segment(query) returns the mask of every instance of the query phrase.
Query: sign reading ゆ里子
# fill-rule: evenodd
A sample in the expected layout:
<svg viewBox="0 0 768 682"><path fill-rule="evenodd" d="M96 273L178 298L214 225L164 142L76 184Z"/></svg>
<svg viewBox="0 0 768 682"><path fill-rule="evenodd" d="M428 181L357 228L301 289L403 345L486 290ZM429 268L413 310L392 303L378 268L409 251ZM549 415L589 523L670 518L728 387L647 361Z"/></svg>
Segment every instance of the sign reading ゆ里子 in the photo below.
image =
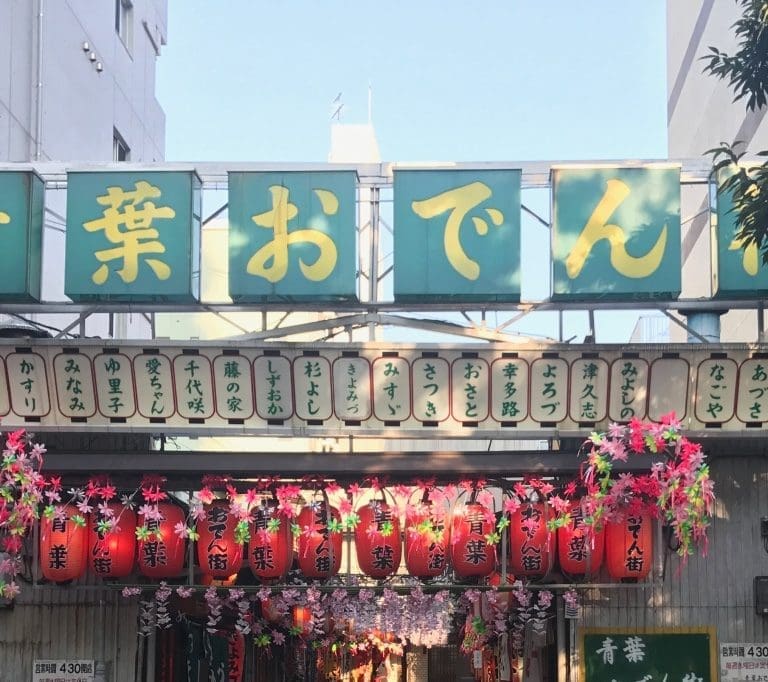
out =
<svg viewBox="0 0 768 682"><path fill-rule="evenodd" d="M229 173L229 295L237 302L281 300L347 300L356 298L356 173L352 171L328 171L330 172Z"/></svg>
<svg viewBox="0 0 768 682"><path fill-rule="evenodd" d="M521 172L517 170L394 170L394 295L397 300L439 300L448 297L457 301L518 301L520 297L520 200Z"/></svg>
<svg viewBox="0 0 768 682"><path fill-rule="evenodd" d="M598 298L627 299L677 298L681 289L680 228L680 167L660 167L614 168L553 168L552 173L553 212L552 239L553 299L591 299Z"/></svg>
<svg viewBox="0 0 768 682"><path fill-rule="evenodd" d="M200 256L200 181L194 172L176 171L68 172L65 292L74 301L109 300L131 302L194 302L199 298Z"/></svg>
<svg viewBox="0 0 768 682"><path fill-rule="evenodd" d="M635 682L717 682L715 655L715 634L713 628L706 628L685 630L681 628L643 631L616 629L586 629L581 632L582 666L582 681L587 682L612 682L616 680L631 680Z"/></svg>
<svg viewBox="0 0 768 682"><path fill-rule="evenodd" d="M2 172L0 176L0 297L7 301L37 301L40 297L40 278L42 249L44 184L41 178L33 172Z"/></svg>

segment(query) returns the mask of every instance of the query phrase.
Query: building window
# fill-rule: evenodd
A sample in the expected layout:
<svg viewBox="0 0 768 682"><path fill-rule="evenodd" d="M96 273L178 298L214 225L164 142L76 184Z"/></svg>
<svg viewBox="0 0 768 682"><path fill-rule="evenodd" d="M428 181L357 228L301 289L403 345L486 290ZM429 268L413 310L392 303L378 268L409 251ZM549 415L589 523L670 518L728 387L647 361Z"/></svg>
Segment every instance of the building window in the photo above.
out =
<svg viewBox="0 0 768 682"><path fill-rule="evenodd" d="M117 162L124 162L130 160L130 148L117 130L113 129L113 160Z"/></svg>
<svg viewBox="0 0 768 682"><path fill-rule="evenodd" d="M132 0L115 0L115 29L126 48L130 51L132 46L133 20L133 5Z"/></svg>

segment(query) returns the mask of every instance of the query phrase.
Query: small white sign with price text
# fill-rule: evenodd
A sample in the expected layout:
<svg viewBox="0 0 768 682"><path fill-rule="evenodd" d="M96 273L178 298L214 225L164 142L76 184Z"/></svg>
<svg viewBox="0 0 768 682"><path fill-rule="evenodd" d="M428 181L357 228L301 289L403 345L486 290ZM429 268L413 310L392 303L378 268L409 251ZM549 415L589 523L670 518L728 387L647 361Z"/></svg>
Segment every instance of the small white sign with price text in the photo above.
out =
<svg viewBox="0 0 768 682"><path fill-rule="evenodd" d="M719 643L720 676L721 682L768 682L768 643L746 643L742 642L730 643Z"/></svg>
<svg viewBox="0 0 768 682"><path fill-rule="evenodd" d="M33 665L32 682L94 682L95 660L35 659Z"/></svg>

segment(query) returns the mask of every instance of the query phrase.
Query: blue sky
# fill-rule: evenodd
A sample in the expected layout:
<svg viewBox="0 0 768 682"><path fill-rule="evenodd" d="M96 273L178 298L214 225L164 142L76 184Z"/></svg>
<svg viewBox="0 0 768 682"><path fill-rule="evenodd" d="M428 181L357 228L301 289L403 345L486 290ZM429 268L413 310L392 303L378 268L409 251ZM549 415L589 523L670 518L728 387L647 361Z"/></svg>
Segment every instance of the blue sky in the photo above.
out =
<svg viewBox="0 0 768 682"><path fill-rule="evenodd" d="M516 0L480 2L394 0L386 3L293 0L281 2L170 0L168 42L158 63L158 98L167 116L167 161L325 161L329 150L331 103L340 91L345 108L342 123L366 122L369 82L373 92L373 121L384 161L479 161L657 159L666 157L666 49L664 0ZM530 274L523 270L523 299L539 300L548 294L546 229L523 216L523 257L530 249ZM598 324L598 342L627 341L637 315L605 314L612 324ZM526 318L515 330L555 336L555 315ZM564 338L585 333L586 314L567 314ZM523 193L523 201L547 218L547 192Z"/></svg>
<svg viewBox="0 0 768 682"><path fill-rule="evenodd" d="M373 88L373 117L383 158L390 160L493 160L659 158L666 155L665 8L664 0L516 0L479 2L395 0L385 3L325 1L170 0L168 42L158 63L158 97L167 114L167 160L325 161L328 152L330 103L342 91L347 123L366 121L368 82Z"/></svg>

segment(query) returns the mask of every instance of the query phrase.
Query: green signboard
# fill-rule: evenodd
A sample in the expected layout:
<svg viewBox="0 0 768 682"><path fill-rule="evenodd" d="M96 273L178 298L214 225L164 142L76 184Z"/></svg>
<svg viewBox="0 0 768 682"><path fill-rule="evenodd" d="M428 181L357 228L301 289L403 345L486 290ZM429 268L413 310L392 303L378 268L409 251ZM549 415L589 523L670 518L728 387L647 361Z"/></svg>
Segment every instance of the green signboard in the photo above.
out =
<svg viewBox="0 0 768 682"><path fill-rule="evenodd" d="M454 301L507 301L516 302L520 300L520 202L521 170L395 170L394 175L394 296L399 301L437 301L449 298Z"/></svg>
<svg viewBox="0 0 768 682"><path fill-rule="evenodd" d="M553 224L552 235L553 300L581 300L604 298L619 300L676 299L681 291L680 229L680 167L601 168L553 168L552 176Z"/></svg>
<svg viewBox="0 0 768 682"><path fill-rule="evenodd" d="M356 178L355 171L297 172L229 172L229 294L235 302L254 302L296 300L356 300Z"/></svg>
<svg viewBox="0 0 768 682"><path fill-rule="evenodd" d="M754 243L744 248L742 242L736 238L737 228L736 216L733 211L732 192L723 192L718 189L716 211L711 211L712 231L713 282L712 287L713 295L719 299L764 298L768 293L768 268L763 264L761 253ZM724 179L721 173L718 177L718 187Z"/></svg>
<svg viewBox="0 0 768 682"><path fill-rule="evenodd" d="M199 299L200 225L201 201L200 180L193 171L160 171L68 172L65 294L76 301L173 302L193 302Z"/></svg>
<svg viewBox="0 0 768 682"><path fill-rule="evenodd" d="M43 225L44 183L40 177L33 172L14 172L0 172L0 300L8 302L17 302L40 301L41 250Z"/></svg>
<svg viewBox="0 0 768 682"><path fill-rule="evenodd" d="M684 628L641 630L614 629L583 629L580 634L582 669L581 682L717 682L716 661L716 636L713 628Z"/></svg>

